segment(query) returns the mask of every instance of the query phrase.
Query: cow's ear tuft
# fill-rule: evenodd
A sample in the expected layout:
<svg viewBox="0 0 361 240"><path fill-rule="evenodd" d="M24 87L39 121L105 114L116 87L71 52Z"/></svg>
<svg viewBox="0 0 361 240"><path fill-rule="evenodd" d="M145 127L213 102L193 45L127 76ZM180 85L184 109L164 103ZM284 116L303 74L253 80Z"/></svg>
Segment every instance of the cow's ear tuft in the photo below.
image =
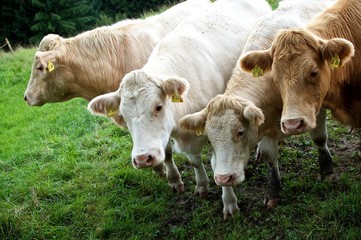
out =
<svg viewBox="0 0 361 240"><path fill-rule="evenodd" d="M246 119L252 124L259 126L264 122L264 116L262 111L260 108L253 106L247 106L244 110L243 114Z"/></svg>
<svg viewBox="0 0 361 240"><path fill-rule="evenodd" d="M240 65L241 69L247 72L252 72L255 77L260 76L262 76L264 72L265 73L271 71L273 60L270 54L270 50L264 50L260 51L251 51L242 56L240 60Z"/></svg>
<svg viewBox="0 0 361 240"><path fill-rule="evenodd" d="M333 39L326 41L324 41L324 44L321 49L324 60L325 60L330 63L331 66L335 67L342 66L349 61L353 57L355 52L354 47L354 45L349 41L345 39L341 38L333 38Z"/></svg>
<svg viewBox="0 0 361 240"><path fill-rule="evenodd" d="M189 83L186 79L177 77L173 77L164 81L163 85L163 89L166 95L171 97L173 102L183 102L183 95L184 97L189 89Z"/></svg>
<svg viewBox="0 0 361 240"><path fill-rule="evenodd" d="M186 130L194 131L197 136L206 134L204 132L206 121L206 109L204 109L200 111L192 114L189 114L181 118L178 123L179 123L179 127L180 127Z"/></svg>

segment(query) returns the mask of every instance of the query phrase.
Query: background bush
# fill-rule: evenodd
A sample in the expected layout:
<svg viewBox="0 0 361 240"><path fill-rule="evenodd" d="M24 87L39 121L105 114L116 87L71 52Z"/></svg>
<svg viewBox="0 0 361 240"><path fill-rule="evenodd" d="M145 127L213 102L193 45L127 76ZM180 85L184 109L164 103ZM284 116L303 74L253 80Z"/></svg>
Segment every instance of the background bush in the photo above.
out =
<svg viewBox="0 0 361 240"><path fill-rule="evenodd" d="M31 45L37 45L44 35L51 33L56 33L64 37L73 36L85 30L93 29L98 26L111 24L117 21L128 18L139 18L145 11L155 11L162 6L175 4L180 1L174 0L149 0L145 1L139 0L83 0L79 1L63 0L3 0L0 6L0 19L1 23L0 28L0 43L3 43L5 38L8 38L13 45L20 45L24 46Z"/></svg>

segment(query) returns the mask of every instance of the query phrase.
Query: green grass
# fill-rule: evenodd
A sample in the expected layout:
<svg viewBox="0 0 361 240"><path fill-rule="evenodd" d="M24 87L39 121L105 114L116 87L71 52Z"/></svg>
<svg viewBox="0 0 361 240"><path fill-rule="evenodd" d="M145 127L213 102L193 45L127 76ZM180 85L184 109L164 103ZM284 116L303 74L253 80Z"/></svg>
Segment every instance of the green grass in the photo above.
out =
<svg viewBox="0 0 361 240"><path fill-rule="evenodd" d="M280 153L281 158L280 165L283 183L282 199L277 209L265 209L262 203L267 180L266 165L252 158L248 168L250 175L245 182L235 188L241 213L238 217L224 221L222 217L221 191L212 180L210 196L207 200L201 200L192 194L195 184L193 171L183 155L175 155L176 160L186 186L186 192L182 194L172 192L166 181L150 171L133 169L130 162L131 140L128 131L117 128L107 119L91 116L86 109L87 102L79 99L57 104L47 104L40 108L27 106L23 98L29 76L35 49L18 49L14 55L0 51L0 239L361 239L361 175L360 158L356 150L360 137L348 134L347 129L330 120L328 125L330 136L330 148L334 156L336 170L339 176L337 181L317 181L318 166L317 153L307 134L287 139ZM211 180L213 175L207 158L205 164ZM209 157L209 145L203 155Z"/></svg>

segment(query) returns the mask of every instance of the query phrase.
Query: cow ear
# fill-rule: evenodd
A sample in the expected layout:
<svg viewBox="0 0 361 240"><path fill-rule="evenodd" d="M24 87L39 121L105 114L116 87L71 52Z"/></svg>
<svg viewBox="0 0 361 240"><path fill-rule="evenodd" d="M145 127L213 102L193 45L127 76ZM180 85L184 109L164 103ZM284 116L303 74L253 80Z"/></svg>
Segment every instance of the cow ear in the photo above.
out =
<svg viewBox="0 0 361 240"><path fill-rule="evenodd" d="M345 39L339 38L334 38L332 39L324 42L324 44L321 50L323 56L326 61L330 63L332 67L337 67L340 65L342 66L350 60L354 55L355 50L354 49L354 45L349 41Z"/></svg>
<svg viewBox="0 0 361 240"><path fill-rule="evenodd" d="M246 119L252 124L259 126L264 122L264 116L262 111L260 108L253 106L247 106L244 110L243 114Z"/></svg>
<svg viewBox="0 0 361 240"><path fill-rule="evenodd" d="M168 97L169 95L172 99L172 102L183 102L183 95L184 97L189 89L189 83L186 79L177 77L172 77L174 78L170 78L164 81L163 86L163 90Z"/></svg>
<svg viewBox="0 0 361 240"><path fill-rule="evenodd" d="M194 131L196 135L204 135L204 131L206 122L206 109L204 109L200 111L192 114L189 114L181 118L178 123L180 128L186 129L187 130Z"/></svg>
<svg viewBox="0 0 361 240"><path fill-rule="evenodd" d="M240 65L241 69L242 69L247 72L252 72L254 77L262 76L264 72L265 73L271 71L273 60L270 54L270 50L264 50L260 51L251 51L247 53L242 57L241 56Z"/></svg>
<svg viewBox="0 0 361 240"><path fill-rule="evenodd" d="M56 54L52 51L44 51L46 52L41 51L37 51L35 54L36 62L37 62L36 67L35 65L36 70L41 71L46 70L44 71L50 72L54 71L56 69L57 61Z"/></svg>
<svg viewBox="0 0 361 240"><path fill-rule="evenodd" d="M90 101L87 107L88 111L95 115L106 117L111 117L113 122L114 122L118 125L124 127L126 126L123 118L120 114L119 116L120 97L118 91L117 91L98 96Z"/></svg>
<svg viewBox="0 0 361 240"><path fill-rule="evenodd" d="M49 34L44 37L43 38L39 44L38 51L50 51L59 46L60 45L63 38L56 34Z"/></svg>

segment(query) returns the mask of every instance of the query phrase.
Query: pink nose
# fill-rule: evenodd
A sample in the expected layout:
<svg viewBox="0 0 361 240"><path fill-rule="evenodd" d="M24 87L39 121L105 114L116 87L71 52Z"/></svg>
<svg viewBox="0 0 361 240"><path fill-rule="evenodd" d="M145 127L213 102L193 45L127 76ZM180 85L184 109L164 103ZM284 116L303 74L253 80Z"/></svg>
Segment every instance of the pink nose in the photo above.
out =
<svg viewBox="0 0 361 240"><path fill-rule="evenodd" d="M227 173L229 174L217 175L215 177L215 181L217 185L222 186L229 186L233 185L236 179L236 174L234 173Z"/></svg>
<svg viewBox="0 0 361 240"><path fill-rule="evenodd" d="M305 122L303 118L296 118L294 119L287 119L282 121L282 129L285 134L297 134L301 133L305 131L306 126Z"/></svg>
<svg viewBox="0 0 361 240"><path fill-rule="evenodd" d="M138 155L133 158L133 164L138 168L145 168L152 167L154 161L154 157L151 155L147 153L146 154Z"/></svg>

